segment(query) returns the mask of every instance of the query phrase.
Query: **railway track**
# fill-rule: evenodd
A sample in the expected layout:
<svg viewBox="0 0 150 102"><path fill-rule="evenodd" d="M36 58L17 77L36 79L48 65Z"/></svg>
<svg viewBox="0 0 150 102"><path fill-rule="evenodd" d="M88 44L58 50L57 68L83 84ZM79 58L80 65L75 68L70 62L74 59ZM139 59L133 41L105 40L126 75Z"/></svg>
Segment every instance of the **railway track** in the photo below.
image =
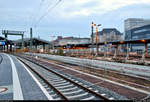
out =
<svg viewBox="0 0 150 102"><path fill-rule="evenodd" d="M75 68L75 69L85 72L93 74L97 76L103 77L107 78L106 77L111 80L117 80L115 81L120 82L124 84L125 83L128 85L130 85L134 87L140 88L146 90L146 91L150 89L149 84L150 86L149 80L150 82L150 79L146 77L134 75L129 74L125 73L122 69L121 72L117 71L109 70L101 69L90 66L88 66L87 65L86 70L78 65L73 64L69 63L65 62L67 63L62 62L64 63L57 61L59 62L54 62L57 64L61 65L66 66L66 63L68 67L70 67L73 65L74 66L79 66ZM44 59L46 59L45 57ZM71 66L69 66L70 64ZM119 79L118 77L119 75Z"/></svg>
<svg viewBox="0 0 150 102"><path fill-rule="evenodd" d="M18 56L18 59L23 63L37 76L41 83L43 83L46 89L48 89L50 94L54 99L59 100L103 100L108 101L115 98L111 98L104 94L100 94L97 89L94 91L92 90L82 83L74 79L63 74L59 73L56 71L52 70L41 64L35 61L33 61L30 59L24 57ZM33 67L34 66L36 67Z"/></svg>
<svg viewBox="0 0 150 102"><path fill-rule="evenodd" d="M149 78L150 77L149 72L150 71L148 67L146 66L139 66L131 64L126 64L128 65L124 64L115 62L99 61L98 60L82 59L73 57L63 56L52 55L44 54L36 54L32 53L34 54L29 54L29 56L38 56L38 57L47 59L52 60L58 61L60 62L73 64L78 65L84 67L91 67L95 69L95 68L98 69L96 68L101 69L106 69L120 72L121 73L123 72L124 74L124 72L129 75L130 73L130 75L134 75L143 77L147 78L147 77Z"/></svg>
<svg viewBox="0 0 150 102"><path fill-rule="evenodd" d="M79 67L73 68L80 71L89 73L97 76L104 77L111 80L115 80L119 82L125 83L132 86L143 89L147 91L150 90L150 85L149 87L150 81L149 83L150 79L141 77L139 76L131 75L124 73L120 73L116 71L107 70L105 71L106 70L96 69L96 67L94 71L91 66L91 69L90 67L86 67L86 71L84 68L77 66ZM68 66L72 64L66 64L68 65L59 62L57 63L57 62L55 63L61 65L65 66L67 66L70 67ZM143 81L142 85L141 83L139 83L142 82ZM119 75L120 79L118 77ZM137 81L138 80L140 80L140 82L139 81ZM72 65L75 66L77 65ZM135 83L135 79L136 81L136 82ZM133 79L134 77L134 80ZM132 81L129 81L130 80Z"/></svg>
<svg viewBox="0 0 150 102"><path fill-rule="evenodd" d="M141 100L142 99L146 99L144 98L148 96L145 94L143 96L143 93L137 92L134 90L126 89L122 87L118 88L120 89L114 87L120 87L118 86L113 86L110 84L105 82L105 83L101 83L101 81L100 79L97 83L96 79L97 80L96 78L95 81L92 79L87 76L79 74L75 72L72 72L72 70L68 70L67 69L60 66L59 68L57 67L61 64L59 63L58 62L58 66L54 64L54 65L49 63L49 62L41 60L40 58L36 59L35 55L34 57L32 56L20 55L23 56L30 58L28 59L33 59L31 60L38 62L36 61L40 61L41 64L47 66L51 66L52 69L60 70L61 74L62 72L67 73L75 77L78 77L82 79L95 84L94 87L97 85L101 87L101 86L105 88L110 88L108 89L113 90L118 93L122 95L122 94L129 98L130 99L137 99ZM117 98L117 100L120 99L117 95L112 95L116 101ZM101 92L104 93L109 94L109 92ZM67 65L69 69L70 66ZM122 90L123 91L118 91L118 90ZM53 62L57 64L55 61ZM128 93L129 90L130 95ZM110 85L111 87L111 88L109 87ZM98 84L100 83L101 85ZM65 66L64 64L63 66ZM70 68L72 69L72 67ZM104 86L102 85L104 84ZM93 86L92 87L93 89Z"/></svg>

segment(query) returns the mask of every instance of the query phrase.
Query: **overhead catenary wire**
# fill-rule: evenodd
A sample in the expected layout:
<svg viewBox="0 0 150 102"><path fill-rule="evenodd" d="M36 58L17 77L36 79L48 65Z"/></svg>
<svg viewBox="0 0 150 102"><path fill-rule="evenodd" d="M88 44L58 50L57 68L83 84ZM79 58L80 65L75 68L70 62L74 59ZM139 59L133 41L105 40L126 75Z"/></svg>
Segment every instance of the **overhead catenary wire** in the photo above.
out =
<svg viewBox="0 0 150 102"><path fill-rule="evenodd" d="M38 18L39 13L41 10L44 4L44 2L47 0L40 0L39 8L34 8L36 9L35 10L37 9L37 12L32 14L31 15L29 19L31 19L30 26L33 26L34 22L34 19L35 21L37 16ZM35 33L36 32L36 28L34 28ZM50 4L49 3L49 5L50 5Z"/></svg>
<svg viewBox="0 0 150 102"><path fill-rule="evenodd" d="M45 16L57 6L62 0L58 0L60 1L56 2L56 4L50 8L48 8L47 12L44 13L37 21L34 26L36 28L37 25Z"/></svg>
<svg viewBox="0 0 150 102"><path fill-rule="evenodd" d="M31 19L31 27L33 24L33 22L38 15L42 7L45 0L41 0L40 5L39 3L39 7L36 13L30 14L32 15L28 18ZM36 7L36 9L37 9L37 8Z"/></svg>
<svg viewBox="0 0 150 102"><path fill-rule="evenodd" d="M42 9L43 4L44 6L44 1L45 1L47 0L42 0L40 4L40 6L38 10L37 11L37 15L33 17L35 18L32 20L35 20L36 23L36 16L37 18L39 14L41 9ZM45 9L48 10L52 4L50 1ZM35 23L32 23L32 27L33 25Z"/></svg>
<svg viewBox="0 0 150 102"><path fill-rule="evenodd" d="M57 6L61 1L62 0L59 0L55 5L50 8L48 8L47 12L44 13L38 20L35 24L34 27L36 28L37 25L45 16ZM50 5L49 4L49 6L50 6Z"/></svg>
<svg viewBox="0 0 150 102"><path fill-rule="evenodd" d="M46 9L50 9L48 8L51 6L51 2L47 5ZM42 2L41 1L40 6L41 6L42 6ZM36 23L36 18L34 18L34 19ZM34 17L38 17L38 13L39 14L38 12L37 16ZM36 26L34 26L34 27L36 30ZM40 12L40 9L37 11ZM41 8L43 7L41 7L39 7ZM32 25L33 26L33 22Z"/></svg>

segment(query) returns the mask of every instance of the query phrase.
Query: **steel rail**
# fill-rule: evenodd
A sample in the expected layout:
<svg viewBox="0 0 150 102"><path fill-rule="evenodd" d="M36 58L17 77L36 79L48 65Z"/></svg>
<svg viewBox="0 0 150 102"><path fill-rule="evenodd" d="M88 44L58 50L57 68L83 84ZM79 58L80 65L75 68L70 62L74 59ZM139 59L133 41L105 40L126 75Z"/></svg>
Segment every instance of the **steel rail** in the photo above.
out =
<svg viewBox="0 0 150 102"><path fill-rule="evenodd" d="M19 58L16 58L19 60L29 68L37 75L39 76L37 77L39 77L48 85L54 89L57 94L63 98L63 99L67 100L69 99L65 96L58 90L49 82L36 71L28 64Z"/></svg>
<svg viewBox="0 0 150 102"><path fill-rule="evenodd" d="M96 96L100 98L105 100L106 101L111 101L109 99L96 92L89 89L88 88L81 85L67 78L62 75L59 74L59 73L49 69L46 67L36 62L39 60L34 61L24 57L17 55L17 56L27 60L43 68L48 71L53 73L59 76L68 81L81 88L89 92L90 93L91 93Z"/></svg>
<svg viewBox="0 0 150 102"><path fill-rule="evenodd" d="M147 80L149 81L150 79L144 76L140 76L140 75L133 75L129 73L122 73L122 72L120 73L119 70L112 70L112 69L109 69L107 71L115 73L115 74L120 74L120 75L129 76L130 77L140 78L140 79ZM85 68L88 68L93 70L93 69L96 69L96 70L104 70L105 68L101 66L101 68L103 68L103 69L98 68L93 66L89 66L89 65L81 65L81 66L84 66ZM68 62L62 62L62 61L54 60L54 61L61 62L65 64L69 64L70 65L80 66L80 65L69 63ZM45 57L42 57L40 56L40 58L51 60ZM122 67L116 66L120 68ZM94 68L92 69L92 68ZM59 63L60 64L60 63ZM106 64L107 65L107 64Z"/></svg>

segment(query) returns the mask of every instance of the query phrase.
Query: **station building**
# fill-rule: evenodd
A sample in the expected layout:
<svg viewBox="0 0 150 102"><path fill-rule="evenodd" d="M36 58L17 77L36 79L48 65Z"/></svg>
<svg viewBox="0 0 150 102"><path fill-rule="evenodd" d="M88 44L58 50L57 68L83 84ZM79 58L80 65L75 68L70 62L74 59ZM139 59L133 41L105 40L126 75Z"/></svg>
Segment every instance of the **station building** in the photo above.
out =
<svg viewBox="0 0 150 102"><path fill-rule="evenodd" d="M50 43L54 43L54 46L62 46L73 45L71 44L75 45L82 44L86 44L90 43L90 38L85 38L71 37L64 37L64 38L59 36L57 39Z"/></svg>
<svg viewBox="0 0 150 102"><path fill-rule="evenodd" d="M103 30L98 32L98 42L105 42L118 41L123 40L122 34L123 36L123 34L115 28L104 28ZM96 33L93 34L94 39L94 43L96 43Z"/></svg>
<svg viewBox="0 0 150 102"><path fill-rule="evenodd" d="M120 31L115 28L105 28L103 29L101 30L103 31L99 31L98 34L98 43L102 43L105 42L106 43L114 41L122 41L123 39L123 35ZM99 48L99 51L104 52L105 51L105 47L108 46L109 47L112 45L110 44L105 44L107 45L103 45L99 46L98 50ZM96 43L96 33L93 34L94 43ZM107 49L110 50L111 52L115 52L114 51L113 49ZM94 51L96 51L96 47L95 45Z"/></svg>

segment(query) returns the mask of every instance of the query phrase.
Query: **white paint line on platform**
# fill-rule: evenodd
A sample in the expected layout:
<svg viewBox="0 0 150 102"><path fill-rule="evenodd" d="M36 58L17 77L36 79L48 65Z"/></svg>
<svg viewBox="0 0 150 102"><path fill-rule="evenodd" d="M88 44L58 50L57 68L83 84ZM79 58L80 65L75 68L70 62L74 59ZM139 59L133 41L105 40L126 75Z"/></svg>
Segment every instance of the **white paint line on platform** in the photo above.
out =
<svg viewBox="0 0 150 102"><path fill-rule="evenodd" d="M47 91L41 84L30 71L22 62L17 59L27 71L30 75L40 88L48 99L49 100L54 100L49 94Z"/></svg>
<svg viewBox="0 0 150 102"><path fill-rule="evenodd" d="M21 87L18 75L16 67L14 63L14 62L10 56L6 54L10 60L12 68L13 80L13 100L24 100Z"/></svg>

